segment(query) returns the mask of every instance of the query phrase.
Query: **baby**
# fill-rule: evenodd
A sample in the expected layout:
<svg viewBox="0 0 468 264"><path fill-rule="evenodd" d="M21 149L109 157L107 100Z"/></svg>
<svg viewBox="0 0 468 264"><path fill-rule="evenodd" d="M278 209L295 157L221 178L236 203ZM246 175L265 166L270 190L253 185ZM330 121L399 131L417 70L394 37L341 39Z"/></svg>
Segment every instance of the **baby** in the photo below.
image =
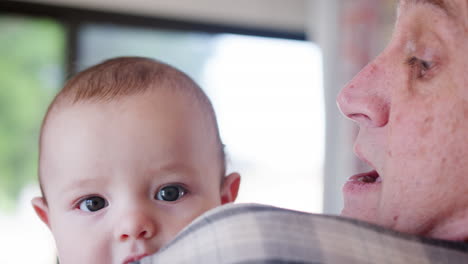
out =
<svg viewBox="0 0 468 264"><path fill-rule="evenodd" d="M53 100L43 121L40 139L39 178L43 197L33 198L32 204L38 216L50 229L56 241L60 263L65 264L77 263L82 264L130 263L155 252L195 218L209 209L235 200L240 182L240 175L235 173L225 176L225 156L213 108L208 98L195 82L183 73L170 66L151 59L135 57L124 57L109 60L83 71L70 80Z"/></svg>

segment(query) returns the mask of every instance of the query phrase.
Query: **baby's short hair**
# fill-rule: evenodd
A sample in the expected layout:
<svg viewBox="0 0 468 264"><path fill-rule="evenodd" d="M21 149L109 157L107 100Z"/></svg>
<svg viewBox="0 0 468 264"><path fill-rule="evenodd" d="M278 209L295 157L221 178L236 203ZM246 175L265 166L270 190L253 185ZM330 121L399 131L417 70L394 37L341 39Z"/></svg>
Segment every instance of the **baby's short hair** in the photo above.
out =
<svg viewBox="0 0 468 264"><path fill-rule="evenodd" d="M89 68L79 73L70 79L56 96L50 105L45 116L42 124L39 142L39 150L41 152L43 137L47 122L52 112L63 106L69 106L81 102L104 103L120 99L128 96L140 94L147 92L162 90L178 93L191 97L196 104L207 114L207 118L213 125L215 132L216 139L219 144L219 150L221 163L221 177L224 177L226 170L224 146L221 140L215 113L212 105L209 99L202 89L187 75L181 71L169 65L153 59L141 57L119 57L110 59ZM39 152L39 180L43 197L45 197L41 180L41 171L40 164L41 154Z"/></svg>

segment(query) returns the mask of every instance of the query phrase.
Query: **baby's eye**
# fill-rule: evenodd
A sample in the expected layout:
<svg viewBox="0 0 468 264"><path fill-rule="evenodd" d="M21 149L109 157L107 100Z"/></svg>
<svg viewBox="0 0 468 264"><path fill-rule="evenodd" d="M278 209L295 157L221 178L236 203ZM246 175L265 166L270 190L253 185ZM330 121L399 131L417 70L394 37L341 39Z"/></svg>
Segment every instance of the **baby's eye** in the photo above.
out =
<svg viewBox="0 0 468 264"><path fill-rule="evenodd" d="M167 185L159 189L157 193L155 198L158 200L166 201L171 202L175 201L179 199L186 194L186 189L179 185Z"/></svg>
<svg viewBox="0 0 468 264"><path fill-rule="evenodd" d="M410 57L412 58L408 59L407 63L412 67L414 76L415 77L419 79L426 77L427 72L432 69L433 65L433 62L423 60L416 57Z"/></svg>
<svg viewBox="0 0 468 264"><path fill-rule="evenodd" d="M82 200L79 204L79 209L83 211L90 212L94 212L102 209L108 206L108 205L107 201L103 198L98 196L92 196L94 197L89 197Z"/></svg>

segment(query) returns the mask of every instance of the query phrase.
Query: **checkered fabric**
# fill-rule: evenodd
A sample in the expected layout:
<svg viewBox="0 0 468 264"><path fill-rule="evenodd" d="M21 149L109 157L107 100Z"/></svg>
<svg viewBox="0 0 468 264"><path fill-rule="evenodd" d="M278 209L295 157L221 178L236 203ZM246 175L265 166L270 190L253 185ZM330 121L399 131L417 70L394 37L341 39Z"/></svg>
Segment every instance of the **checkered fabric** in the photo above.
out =
<svg viewBox="0 0 468 264"><path fill-rule="evenodd" d="M468 244L464 243L430 239L400 233L363 222L336 216L332 216L311 214L255 204L238 204L223 206L210 211L198 218L181 232L175 239L157 253L136 263L144 264L165 263L175 264L182 263L229 263L236 264L271 263L344 263L348 264L357 263L416 263L420 264L429 263L468 263Z"/></svg>

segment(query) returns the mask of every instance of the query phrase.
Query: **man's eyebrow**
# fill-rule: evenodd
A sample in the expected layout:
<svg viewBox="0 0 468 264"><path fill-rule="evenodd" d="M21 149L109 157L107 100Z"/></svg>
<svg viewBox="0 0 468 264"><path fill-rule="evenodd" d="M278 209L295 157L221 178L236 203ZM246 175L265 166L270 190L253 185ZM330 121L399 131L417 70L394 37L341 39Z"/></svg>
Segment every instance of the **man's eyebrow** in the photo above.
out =
<svg viewBox="0 0 468 264"><path fill-rule="evenodd" d="M436 7L440 9L445 13L450 16L452 16L452 13L450 8L446 2L445 0L399 0L398 3L400 6L401 2L405 2L409 4L428 4Z"/></svg>

